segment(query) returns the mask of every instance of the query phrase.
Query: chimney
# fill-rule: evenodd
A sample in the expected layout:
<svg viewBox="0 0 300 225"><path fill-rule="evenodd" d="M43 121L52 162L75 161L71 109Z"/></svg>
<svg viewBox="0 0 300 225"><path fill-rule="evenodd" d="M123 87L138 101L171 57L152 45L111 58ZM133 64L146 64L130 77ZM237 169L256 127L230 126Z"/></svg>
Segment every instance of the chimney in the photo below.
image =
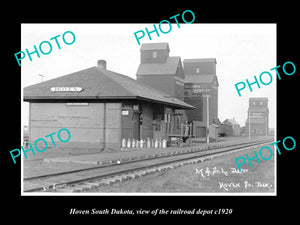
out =
<svg viewBox="0 0 300 225"><path fill-rule="evenodd" d="M97 63L97 67L101 68L102 69L106 69L106 61L104 60L98 60Z"/></svg>

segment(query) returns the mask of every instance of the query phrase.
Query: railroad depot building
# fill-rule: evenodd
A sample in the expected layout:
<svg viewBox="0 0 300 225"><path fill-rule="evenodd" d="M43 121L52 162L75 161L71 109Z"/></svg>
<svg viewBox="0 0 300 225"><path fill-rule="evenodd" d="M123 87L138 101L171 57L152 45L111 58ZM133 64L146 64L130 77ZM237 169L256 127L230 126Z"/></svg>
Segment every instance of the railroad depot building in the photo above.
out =
<svg viewBox="0 0 300 225"><path fill-rule="evenodd" d="M123 138L128 139L167 138L169 133L176 134L180 134L180 120L171 119L175 114L175 110L179 109L183 110L190 109L194 109L194 107L178 99L166 96L166 94L124 75L116 73L106 69L106 62L100 59L97 66L69 74L33 85L24 88L24 101L29 102L29 140L32 144L37 138L42 138L51 133L56 132L62 128L67 128L71 134L71 138L69 142L64 144L80 146L93 146L103 148L119 149ZM54 138L58 137L53 136L55 142L60 143Z"/></svg>

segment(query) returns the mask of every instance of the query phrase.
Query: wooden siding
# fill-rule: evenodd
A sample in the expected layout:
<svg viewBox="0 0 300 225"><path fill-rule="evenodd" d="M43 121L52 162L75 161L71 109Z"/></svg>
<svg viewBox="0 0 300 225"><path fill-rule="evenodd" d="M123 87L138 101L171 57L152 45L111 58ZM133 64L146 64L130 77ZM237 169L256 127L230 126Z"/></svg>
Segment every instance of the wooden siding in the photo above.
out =
<svg viewBox="0 0 300 225"><path fill-rule="evenodd" d="M105 127L105 147L110 148L119 148L121 145L121 103L105 103L106 104Z"/></svg>
<svg viewBox="0 0 300 225"><path fill-rule="evenodd" d="M87 143L96 145L102 147L104 139L106 143L106 147L112 145L119 145L120 141L120 127L121 123L120 118L120 103L106 103L104 107L103 103L90 103L87 105L68 105L65 103L30 103L30 120L29 124L30 130L30 141L33 142L38 138L42 138L54 132L58 132L62 128L67 128L71 134L71 138L70 143ZM52 135L56 143L60 143L56 135ZM51 142L51 138L45 138L50 142ZM104 115L104 108L106 109L106 115ZM105 129L105 135L103 132Z"/></svg>

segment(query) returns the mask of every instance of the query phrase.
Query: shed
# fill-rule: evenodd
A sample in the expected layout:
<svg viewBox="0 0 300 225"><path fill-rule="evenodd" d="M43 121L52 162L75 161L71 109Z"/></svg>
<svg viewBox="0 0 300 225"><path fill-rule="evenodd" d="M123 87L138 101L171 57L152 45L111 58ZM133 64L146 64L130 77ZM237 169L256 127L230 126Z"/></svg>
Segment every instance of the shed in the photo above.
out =
<svg viewBox="0 0 300 225"><path fill-rule="evenodd" d="M225 134L225 136L239 136L241 132L240 124L235 121L234 118L232 119L227 119L223 121L223 130Z"/></svg>

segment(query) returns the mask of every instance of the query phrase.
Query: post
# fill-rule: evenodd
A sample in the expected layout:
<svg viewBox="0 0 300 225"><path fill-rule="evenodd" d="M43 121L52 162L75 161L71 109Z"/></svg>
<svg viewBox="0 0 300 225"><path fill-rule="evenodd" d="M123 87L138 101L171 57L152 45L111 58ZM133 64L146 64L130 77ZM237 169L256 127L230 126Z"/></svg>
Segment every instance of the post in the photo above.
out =
<svg viewBox="0 0 300 225"><path fill-rule="evenodd" d="M207 125L206 123L207 129L207 143L209 143L209 97L210 96L206 95L207 99Z"/></svg>
<svg viewBox="0 0 300 225"><path fill-rule="evenodd" d="M143 126L141 121L139 121L139 140L142 140L143 138ZM139 118L140 118L140 117L139 116Z"/></svg>
<svg viewBox="0 0 300 225"><path fill-rule="evenodd" d="M106 147L106 103L103 103L103 135L102 139L103 137L102 149L103 151Z"/></svg>

